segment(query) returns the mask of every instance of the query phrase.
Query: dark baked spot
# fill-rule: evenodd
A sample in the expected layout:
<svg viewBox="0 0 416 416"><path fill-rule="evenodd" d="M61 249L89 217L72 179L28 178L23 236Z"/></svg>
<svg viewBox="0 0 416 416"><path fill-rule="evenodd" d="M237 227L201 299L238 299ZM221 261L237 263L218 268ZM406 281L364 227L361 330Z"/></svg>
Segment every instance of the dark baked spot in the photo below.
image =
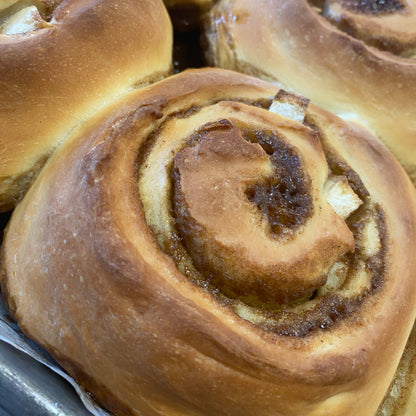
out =
<svg viewBox="0 0 416 416"><path fill-rule="evenodd" d="M243 136L248 142L260 144L264 150L268 154L276 172L274 176L261 181L247 187L246 192L247 197L252 203L256 204L270 225L270 229L273 234L280 235L287 229L293 230L301 225L312 215L313 207L310 191L310 178L302 171L300 159L293 148L271 131L265 131L259 130L253 131L243 126L239 126ZM206 124L188 139L187 145L192 146L202 141L208 131L232 128L230 121L225 119ZM177 177L173 173L172 180Z"/></svg>
<svg viewBox="0 0 416 416"><path fill-rule="evenodd" d="M246 140L260 144L267 154L269 155L276 172L275 176L250 186L246 189L246 194L249 200L258 206L262 213L267 218L271 228L272 233L279 235L283 233L286 228L294 229L304 223L306 219L312 215L313 207L311 197L309 190L309 179L302 170L299 158L295 151L286 143L271 132L246 130L242 133Z"/></svg>

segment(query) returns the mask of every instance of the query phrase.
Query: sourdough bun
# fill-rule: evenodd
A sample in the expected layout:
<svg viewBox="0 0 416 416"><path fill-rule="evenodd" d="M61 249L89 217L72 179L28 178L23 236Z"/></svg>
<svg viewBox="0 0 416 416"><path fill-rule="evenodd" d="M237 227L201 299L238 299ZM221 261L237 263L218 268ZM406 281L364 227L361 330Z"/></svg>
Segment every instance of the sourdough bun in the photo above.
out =
<svg viewBox="0 0 416 416"><path fill-rule="evenodd" d="M171 69L172 37L170 20L161 0L63 0L35 2L37 6L23 7L26 3L15 1L3 2L0 11L0 179L0 211L12 209L41 166L54 150L67 136L74 127L129 89L140 87L167 75Z"/></svg>

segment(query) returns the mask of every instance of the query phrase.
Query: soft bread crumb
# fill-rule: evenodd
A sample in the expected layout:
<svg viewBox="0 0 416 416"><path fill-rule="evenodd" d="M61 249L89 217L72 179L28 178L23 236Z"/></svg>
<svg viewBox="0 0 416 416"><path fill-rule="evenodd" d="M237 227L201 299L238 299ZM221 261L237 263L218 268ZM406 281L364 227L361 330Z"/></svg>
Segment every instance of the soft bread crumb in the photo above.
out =
<svg viewBox="0 0 416 416"><path fill-rule="evenodd" d="M304 118L307 107L309 103L309 100L305 98L292 93L288 92L284 90L279 90L270 106L269 111L300 123L303 123Z"/></svg>
<svg viewBox="0 0 416 416"><path fill-rule="evenodd" d="M40 29L48 26L48 23L42 19L36 6L29 6L21 10L9 17L1 27L1 33L7 35L13 35L22 34Z"/></svg>
<svg viewBox="0 0 416 416"><path fill-rule="evenodd" d="M344 176L330 176L325 185L325 190L324 190L327 202L329 203L337 214L345 220L347 218L363 203L359 197L354 192L350 186L346 177Z"/></svg>
<svg viewBox="0 0 416 416"><path fill-rule="evenodd" d="M345 263L341 262L336 262L332 267L328 273L327 280L325 285L318 289L318 295L322 296L329 292L334 291L339 289L345 281L348 273L348 268Z"/></svg>
<svg viewBox="0 0 416 416"><path fill-rule="evenodd" d="M290 103L284 103L276 101L273 101L272 105L270 106L269 111L273 112L282 116L293 120L299 122L303 122L304 117L305 115L304 111L295 105L294 105Z"/></svg>
<svg viewBox="0 0 416 416"><path fill-rule="evenodd" d="M376 222L374 218L370 218L363 229L362 232L360 244L361 249L364 255L369 257L373 256L377 254L381 248L380 237Z"/></svg>

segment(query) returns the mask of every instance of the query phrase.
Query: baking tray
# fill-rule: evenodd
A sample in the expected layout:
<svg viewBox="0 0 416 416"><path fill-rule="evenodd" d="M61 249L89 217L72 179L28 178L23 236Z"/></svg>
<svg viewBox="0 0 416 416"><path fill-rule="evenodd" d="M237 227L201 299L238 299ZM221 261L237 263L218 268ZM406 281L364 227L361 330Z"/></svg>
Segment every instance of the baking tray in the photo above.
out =
<svg viewBox="0 0 416 416"><path fill-rule="evenodd" d="M22 352L0 340L0 416L88 416L92 415L85 407L71 385L51 370Z"/></svg>

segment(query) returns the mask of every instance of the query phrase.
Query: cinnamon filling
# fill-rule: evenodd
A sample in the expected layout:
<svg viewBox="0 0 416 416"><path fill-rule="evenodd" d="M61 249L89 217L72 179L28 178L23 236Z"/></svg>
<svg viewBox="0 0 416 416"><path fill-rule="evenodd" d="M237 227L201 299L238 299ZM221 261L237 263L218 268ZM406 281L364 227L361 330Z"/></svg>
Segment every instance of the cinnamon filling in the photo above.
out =
<svg viewBox="0 0 416 416"><path fill-rule="evenodd" d="M166 169L166 178L162 182L167 192L161 205L152 197L144 204L149 224L162 248L174 261L184 276L233 310L242 318L268 332L289 336L303 337L319 329L329 328L346 318L351 318L369 296L378 291L384 282L384 252L386 232L382 210L371 202L367 191L356 173L347 165L329 152L324 154L312 137L293 141L273 131L232 119L222 119L204 124L186 138L175 139L172 149L167 144L175 135L170 128L186 119L199 119L206 108L193 107L168 116L149 138L139 159L138 177L150 175L144 182L152 183L160 177L160 169ZM326 226L326 230L312 228L311 237L299 238L324 206L331 212L326 219L318 220L319 227ZM320 177L319 196L313 190L317 186L304 163L323 169L320 174L313 167L314 177ZM303 244L292 251L299 257L290 259L290 251L278 251L286 244ZM323 246L319 241L321 235L332 231L333 235ZM149 189L140 191L143 196L162 192ZM316 259L308 247L317 243ZM336 188L335 192L327 190L327 183ZM335 222L328 226L328 218ZM303 141L308 144L302 151ZM326 202L327 192L332 193ZM158 147L155 157L153 147Z"/></svg>
<svg viewBox="0 0 416 416"><path fill-rule="evenodd" d="M287 336L304 337L316 330L329 328L346 318L353 319L354 312L358 310L367 298L375 294L383 285L384 270L385 240L386 233L383 212L377 207L372 208L360 208L349 223L357 242L357 247L354 253L348 253L336 263L335 272L343 276L332 288L330 282L328 282L307 299L303 299L299 302L293 302L285 305L268 303L258 304L250 304L244 299L235 300L227 298L226 302L243 318L263 329L277 334ZM376 251L370 255L364 251L368 241L363 231L370 218L376 222L377 241L381 244Z"/></svg>
<svg viewBox="0 0 416 416"><path fill-rule="evenodd" d="M416 34L414 22L414 16L410 10L403 1L397 0L309 0L309 3L326 19L340 30L355 38L363 41L368 45L404 58L414 59L416 52Z"/></svg>
<svg viewBox="0 0 416 416"><path fill-rule="evenodd" d="M344 8L352 11L361 13L366 14L373 14L377 15L396 12L402 10L404 7L403 3L399 0L342 0L341 3Z"/></svg>
<svg viewBox="0 0 416 416"><path fill-rule="evenodd" d="M275 175L255 184L247 186L246 193L249 200L258 206L258 207L267 219L273 233L277 235L281 234L288 228L295 229L305 222L311 214L313 207L310 195L308 191L308 179L302 171L298 155L282 140L279 140L276 135L270 132L257 131L253 132L247 131L242 134L247 141L259 144L269 156L272 164L275 170Z"/></svg>
<svg viewBox="0 0 416 416"><path fill-rule="evenodd" d="M232 297L253 296L265 301L271 300L285 303L291 300L307 296L326 282L325 274L339 256L354 249L352 234L346 226L326 204L320 206L318 215L323 215L330 224L322 234L299 231L303 246L294 248L297 230L313 215L312 192L312 182L300 168L303 164L293 148L275 135L257 130L253 134L248 130L242 131L227 120L221 120L217 124L206 126L205 132L194 146L184 148L175 157L172 179L174 184L173 208L179 233L198 270L219 287L221 291ZM323 161L318 150L315 165ZM254 143L245 140L244 136L249 137Z"/></svg>
<svg viewBox="0 0 416 416"><path fill-rule="evenodd" d="M392 13L397 12L404 9L405 6L401 0L334 0L337 2L345 9L357 13L372 15L379 15ZM328 4L328 0L309 0L307 1L321 14L327 2Z"/></svg>

